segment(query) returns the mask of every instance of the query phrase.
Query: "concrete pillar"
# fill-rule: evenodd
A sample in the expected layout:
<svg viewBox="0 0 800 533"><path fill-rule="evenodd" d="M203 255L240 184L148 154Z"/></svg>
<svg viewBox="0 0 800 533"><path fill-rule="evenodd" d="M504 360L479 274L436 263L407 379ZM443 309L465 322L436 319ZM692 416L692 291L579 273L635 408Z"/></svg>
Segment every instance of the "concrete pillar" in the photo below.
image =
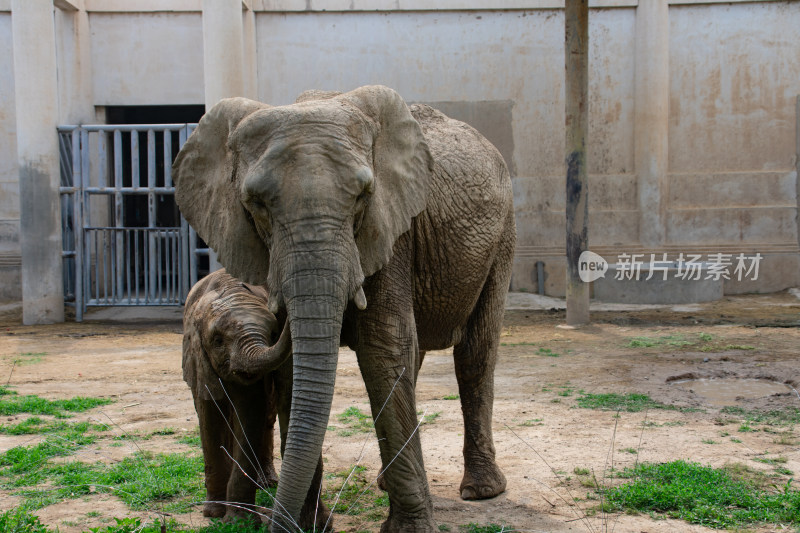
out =
<svg viewBox="0 0 800 533"><path fill-rule="evenodd" d="M12 21L16 111L17 147L20 195L20 240L22 260L23 323L28 324L63 322L64 316L62 265L62 248L59 193L60 177L58 140L56 129L58 118L58 91L53 0L12 0Z"/></svg>
<svg viewBox="0 0 800 533"><path fill-rule="evenodd" d="M203 35L205 107L207 111L223 98L245 95L244 56L242 0L203 0ZM212 251L209 256L210 271L218 270L221 266L217 259L216 254Z"/></svg>
<svg viewBox="0 0 800 533"><path fill-rule="evenodd" d="M64 124L83 124L94 123L97 119L94 105L91 62L89 15L80 2L78 9L57 9L55 15L56 42L58 51L59 93L59 123Z"/></svg>
<svg viewBox="0 0 800 533"><path fill-rule="evenodd" d="M797 206L796 213L796 227L798 244L800 247L800 95L798 95L796 99L796 153L795 157L796 173L796 202Z"/></svg>
<svg viewBox="0 0 800 533"><path fill-rule="evenodd" d="M567 265L566 288L566 321L568 326L579 326L589 323L589 285L580 279L578 265L581 254L588 249L588 179L586 155L586 145L588 133L588 103L589 13L588 0L567 0L565 6L565 61L566 135L565 139L566 187L566 247Z"/></svg>
<svg viewBox="0 0 800 533"><path fill-rule="evenodd" d="M667 174L668 170L669 82L669 37L668 0L648 0L639 2L636 13L635 66L634 166L637 174L640 217L639 237L642 244L651 248L664 244L666 232L666 211L668 196Z"/></svg>

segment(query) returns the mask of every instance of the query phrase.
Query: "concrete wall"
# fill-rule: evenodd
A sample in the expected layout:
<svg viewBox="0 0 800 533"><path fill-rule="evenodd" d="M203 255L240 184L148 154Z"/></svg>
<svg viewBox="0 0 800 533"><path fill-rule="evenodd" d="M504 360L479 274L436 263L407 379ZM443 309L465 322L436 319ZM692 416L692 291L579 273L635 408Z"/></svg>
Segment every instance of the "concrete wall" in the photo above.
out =
<svg viewBox="0 0 800 533"><path fill-rule="evenodd" d="M157 13L90 13L89 24L91 29L92 79L95 105L167 105L200 104L204 102L203 83L202 13Z"/></svg>
<svg viewBox="0 0 800 533"><path fill-rule="evenodd" d="M588 154L590 189L590 249L608 257L623 252L761 253L765 256L759 282L726 283L726 292L777 290L800 284L797 219L796 100L800 86L800 1L723 2L671 1L665 54L669 72L667 173L660 185L664 209L660 239L643 243L642 172L637 170L637 74L649 66L636 49L638 0L596 0L590 14L590 136ZM325 2L298 0L244 0L243 5L245 91L271 104L287 104L307 88L346 90L365 84L380 83L395 87L407 100L429 103L477 127L498 146L512 170L519 239L514 268L513 289L537 290L535 262L545 261L547 294L564 295L564 101L563 0L503 0L490 4L484 0L448 0L433 11L423 0L368 0ZM215 74L204 73L202 0L139 0L134 11L126 0L57 0L56 21L61 121L92 122L107 105L180 105L205 103L205 82ZM16 164L13 61L7 53L0 62L0 301L19 299L19 202ZM0 0L0 47L12 49L10 0Z"/></svg>
<svg viewBox="0 0 800 533"><path fill-rule="evenodd" d="M0 54L0 304L11 301L20 301L22 293L21 288L21 253L19 239L19 228L20 212L17 158L15 98L13 54L9 53ZM10 13L0 13L0 49L9 51L13 50Z"/></svg>
<svg viewBox="0 0 800 533"><path fill-rule="evenodd" d="M800 2L763 2L737 5L697 5L673 6L670 10L670 87L668 216L666 222L667 245L671 248L695 248L701 251L724 247L732 251L760 251L764 257L761 283L726 283L726 292L765 291L784 288L787 283L797 284L799 275L796 181L796 98L800 91Z"/></svg>

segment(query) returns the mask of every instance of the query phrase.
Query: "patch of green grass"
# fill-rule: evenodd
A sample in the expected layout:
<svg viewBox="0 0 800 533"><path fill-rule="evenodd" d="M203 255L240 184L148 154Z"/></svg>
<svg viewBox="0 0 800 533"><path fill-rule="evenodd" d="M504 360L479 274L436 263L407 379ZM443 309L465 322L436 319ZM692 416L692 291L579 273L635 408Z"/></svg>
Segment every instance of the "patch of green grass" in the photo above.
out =
<svg viewBox="0 0 800 533"><path fill-rule="evenodd" d="M201 501L204 495L202 458L191 454L164 454L154 455L138 453L112 465L74 461L53 461L54 458L68 456L97 441L97 436L89 433L93 426L87 423L67 425L56 433L51 433L40 443L30 446L17 446L0 455L0 485L9 490L16 490L26 509L35 509L66 499L76 498L93 492L113 492L133 509L151 509L155 503L166 503L165 511L187 512L192 501Z"/></svg>
<svg viewBox="0 0 800 533"><path fill-rule="evenodd" d="M638 454L638 452L635 448L630 447L624 448L623 448L619 450L620 452L624 453L635 454L633 455Z"/></svg>
<svg viewBox="0 0 800 533"><path fill-rule="evenodd" d="M169 512L188 512L193 502L202 501L205 495L202 457L184 454L153 454L138 452L136 454L106 468L101 473L98 480L100 484L115 488L115 494L133 509L151 509L155 503L164 503L163 510Z"/></svg>
<svg viewBox="0 0 800 533"><path fill-rule="evenodd" d="M655 338L642 336L629 338L628 343L624 346L631 348L650 348L664 346L679 347L690 346L696 343L687 340L681 335L667 335Z"/></svg>
<svg viewBox="0 0 800 533"><path fill-rule="evenodd" d="M521 426L530 427L534 426L543 425L543 419L541 418L538 418L534 419L529 419L524 421L519 424Z"/></svg>
<svg viewBox="0 0 800 533"><path fill-rule="evenodd" d="M644 336L630 337L625 345L627 348L645 348L674 347L678 348L695 347L704 352L738 350L754 350L755 346L738 344L728 344L724 345L714 341L714 337L710 334L701 332L697 336L696 340L687 339L682 335L666 335L658 337L648 337Z"/></svg>
<svg viewBox="0 0 800 533"><path fill-rule="evenodd" d="M372 521L383 521L388 515L389 500L387 496L377 488L377 483L373 483L373 479L368 478L366 468L361 465L354 468L325 474L325 479L330 481L324 484L322 498L330 510L337 513L358 515ZM337 499L338 494L338 501L334 509L334 503Z"/></svg>
<svg viewBox="0 0 800 533"><path fill-rule="evenodd" d="M368 433L373 431L374 425L371 415L363 412L357 407L351 406L336 417L339 421L347 425L347 429L338 430L339 435L344 436L348 436L357 433Z"/></svg>
<svg viewBox="0 0 800 533"><path fill-rule="evenodd" d="M800 492L792 490L789 482L778 492L768 492L751 479L728 469L716 469L682 461L675 461L670 463L652 464L645 463L624 472L632 481L606 491L607 509L643 512L675 518L713 528L731 528L745 525L770 524L800 524Z"/></svg>
<svg viewBox="0 0 800 533"><path fill-rule="evenodd" d="M72 413L82 412L100 406L110 404L112 400L100 398L82 397L76 397L65 400L48 400L35 395L20 396L14 391L7 387L0 387L0 415L4 416L25 413L37 415L48 415L66 419Z"/></svg>
<svg viewBox="0 0 800 533"><path fill-rule="evenodd" d="M500 343L501 346L515 347L518 346L536 346L536 343L530 342L521 342L517 343Z"/></svg>
<svg viewBox="0 0 800 533"><path fill-rule="evenodd" d="M587 476L591 473L589 469L580 467L576 467L573 469L573 473L580 476Z"/></svg>
<svg viewBox="0 0 800 533"><path fill-rule="evenodd" d="M38 363L42 361L47 354L46 352L23 352L18 354L18 357L13 360L14 364L21 366L29 365Z"/></svg>
<svg viewBox="0 0 800 533"><path fill-rule="evenodd" d="M166 427L154 431L149 435L154 436L168 436L173 435L178 431L175 429L170 427Z"/></svg>
<svg viewBox="0 0 800 533"><path fill-rule="evenodd" d="M607 410L633 412L637 412L647 409L659 409L676 410L676 408L653 400L647 395L634 393L624 394L611 393L599 394L592 394L582 393L577 399L577 405L582 408Z"/></svg>
<svg viewBox="0 0 800 533"><path fill-rule="evenodd" d="M436 421L441 414L441 412L435 412L430 414L424 415L424 416L421 422L422 425L426 424L430 424ZM417 415L419 416L423 415L423 411L417 411Z"/></svg>
<svg viewBox="0 0 800 533"><path fill-rule="evenodd" d="M41 523L40 519L25 509L18 507L0 513L0 531L8 533L51 533L48 527Z"/></svg>
<svg viewBox="0 0 800 533"><path fill-rule="evenodd" d="M702 439L701 442L705 444L709 444L711 445L718 444L717 442L712 439Z"/></svg>
<svg viewBox="0 0 800 533"><path fill-rule="evenodd" d="M449 394L451 395L446 395L441 399L446 400L456 400L460 399L460 398L459 394Z"/></svg>
<svg viewBox="0 0 800 533"><path fill-rule="evenodd" d="M194 431L183 435L178 438L176 442L187 445L197 447L201 447L201 439L198 431Z"/></svg>
<svg viewBox="0 0 800 533"><path fill-rule="evenodd" d="M560 354L548 348L547 348L542 347L537 350L537 354L540 355L548 357L558 357L561 355Z"/></svg>
<svg viewBox="0 0 800 533"><path fill-rule="evenodd" d="M492 523L482 526L475 523L469 523L469 524L460 526L460 531L467 533L510 533L516 530L511 526Z"/></svg>
<svg viewBox="0 0 800 533"><path fill-rule="evenodd" d="M4 425L0 426L0 434L15 435L30 435L35 434L58 433L66 431L70 431L70 428L85 428L80 432L84 432L88 429L95 431L107 431L109 426L101 424L90 424L86 423L72 424L59 420L56 421L43 419L39 417L31 417L17 424Z"/></svg>
<svg viewBox="0 0 800 533"><path fill-rule="evenodd" d="M737 406L729 406L721 408L721 413L732 415L745 419L746 422L753 424L761 424L771 426L783 426L800 424L800 408L788 408L780 410L763 411L747 410Z"/></svg>

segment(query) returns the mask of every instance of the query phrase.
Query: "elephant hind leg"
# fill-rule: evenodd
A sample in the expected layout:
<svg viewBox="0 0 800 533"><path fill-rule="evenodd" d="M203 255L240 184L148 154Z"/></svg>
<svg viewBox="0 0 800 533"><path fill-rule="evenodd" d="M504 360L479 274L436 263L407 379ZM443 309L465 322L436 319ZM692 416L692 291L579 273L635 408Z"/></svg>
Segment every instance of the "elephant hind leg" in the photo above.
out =
<svg viewBox="0 0 800 533"><path fill-rule="evenodd" d="M510 273L510 262L499 257L488 277L461 341L454 348L454 360L464 421L464 444L463 449L465 470L460 489L462 499L469 500L492 498L506 489L506 478L496 463L491 424L494 394L494 373L507 289Z"/></svg>

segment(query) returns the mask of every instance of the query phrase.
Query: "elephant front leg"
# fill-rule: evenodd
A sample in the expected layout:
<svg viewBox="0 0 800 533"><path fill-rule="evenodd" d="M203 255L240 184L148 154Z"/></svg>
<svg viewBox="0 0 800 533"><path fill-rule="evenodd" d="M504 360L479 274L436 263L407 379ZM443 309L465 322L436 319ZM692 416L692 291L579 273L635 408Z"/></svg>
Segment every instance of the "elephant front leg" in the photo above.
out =
<svg viewBox="0 0 800 533"><path fill-rule="evenodd" d="M267 485L264 481L268 479L272 453L271 440L265 442L268 436L267 429L272 430L271 419L274 408L272 394L265 394L264 385L260 383L249 387L240 386L230 392L235 409L229 417L229 424L234 432L231 439L231 449L227 449L234 461L227 486L227 497L230 503L226 515L226 520L234 518L246 518L257 522L257 514L263 514L263 510L255 508L255 497L257 489L266 490Z"/></svg>
<svg viewBox="0 0 800 533"><path fill-rule="evenodd" d="M415 386L420 357L411 303L408 295L407 307L402 305L404 298L391 291L373 287L370 293L374 295L368 302L369 310L359 313L357 355L360 368L369 396L379 444L383 468L381 485L385 487L389 495L390 505L389 517L381 527L381 532L438 532L433 516L433 508L423 460L415 402Z"/></svg>
<svg viewBox="0 0 800 533"><path fill-rule="evenodd" d="M462 499L471 500L491 498L503 492L506 487L506 479L496 462L491 423L494 397L494 373L505 298L505 288L508 284L508 278L492 270L467 326L463 340L454 347L454 359L464 422L464 443L463 450L465 470L460 489Z"/></svg>
<svg viewBox="0 0 800 533"><path fill-rule="evenodd" d="M203 400L195 397L194 402L199 421L200 436L205 466L205 472L206 500L203 505L203 516L214 518L222 518L226 512L226 501L227 484L231 470L230 462L222 449L226 441L224 437L225 420L212 400Z"/></svg>

